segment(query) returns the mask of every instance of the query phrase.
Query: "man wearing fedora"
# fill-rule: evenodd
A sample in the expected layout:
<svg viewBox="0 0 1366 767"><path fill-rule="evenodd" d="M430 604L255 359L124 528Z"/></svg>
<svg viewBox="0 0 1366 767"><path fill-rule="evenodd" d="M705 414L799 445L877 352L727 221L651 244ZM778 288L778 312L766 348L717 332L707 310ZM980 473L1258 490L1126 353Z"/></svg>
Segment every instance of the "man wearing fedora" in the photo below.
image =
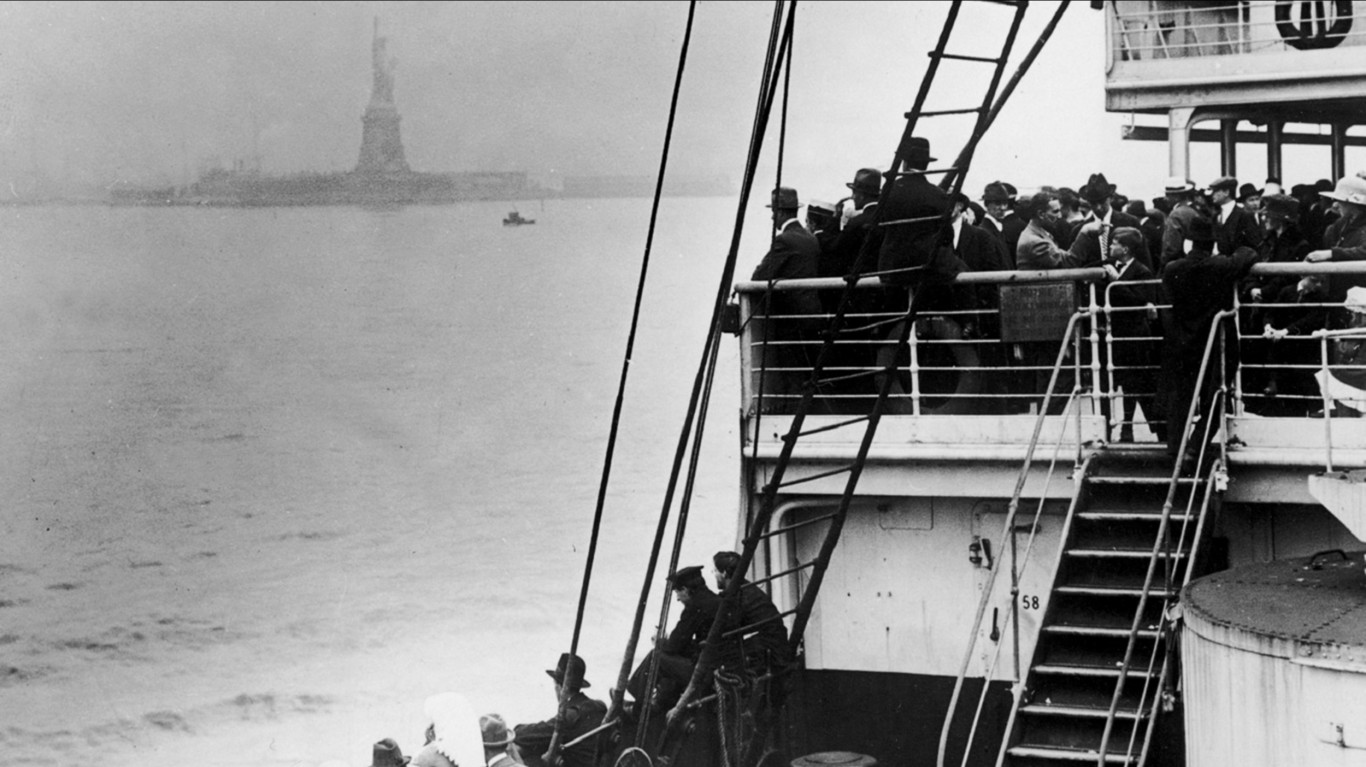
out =
<svg viewBox="0 0 1366 767"><path fill-rule="evenodd" d="M577 655L562 653L556 668L545 672L554 680L556 701L564 701L557 717L536 723L516 725L514 738L518 753L528 767L544 767L552 739L558 729L561 764L565 767L594 767L597 753L597 738L589 737L570 747L564 747L598 727L606 714L607 706L602 702L589 697L581 691L591 685L585 678L587 664Z"/></svg>
<svg viewBox="0 0 1366 767"><path fill-rule="evenodd" d="M1260 220L1260 214L1261 201L1263 194L1263 190L1256 188L1252 183L1242 183L1239 188L1237 198L1237 202L1246 210L1251 213Z"/></svg>
<svg viewBox="0 0 1366 767"><path fill-rule="evenodd" d="M1109 246L1113 232L1117 229L1125 227L1139 229L1142 222L1127 213L1113 208L1112 202L1116 187L1108 182L1103 173L1095 173L1090 176L1086 185L1080 191L1080 195L1091 205L1091 212L1087 217L1073 227L1071 244L1069 251L1081 266L1098 266L1109 260ZM1130 254L1150 271L1153 266L1146 246L1138 252Z"/></svg>
<svg viewBox="0 0 1366 767"><path fill-rule="evenodd" d="M856 212L847 222L828 250L823 253L818 264L818 275L824 277L844 277L851 273L864 243L870 235L880 238L880 233L875 225L878 202L882 184L882 172L873 168L862 168L856 172L854 181L845 185L852 191L851 203ZM862 271L873 271L874 264L870 258L863 266ZM873 249L874 259L877 251Z"/></svg>
<svg viewBox="0 0 1366 767"><path fill-rule="evenodd" d="M1255 216L1240 205L1235 199L1238 183L1235 177L1224 176L1213 180L1208 189L1218 219L1214 220L1216 235L1216 253L1223 255L1232 255L1239 247L1259 248L1262 241L1262 233Z"/></svg>
<svg viewBox="0 0 1366 767"><path fill-rule="evenodd" d="M1195 185L1188 179L1177 177L1171 177L1166 180L1164 191L1165 197L1171 208L1166 217L1163 233L1161 254L1153 254L1158 259L1154 266L1159 273L1168 263L1184 256L1190 225L1196 219L1201 218L1199 211L1194 207Z"/></svg>
<svg viewBox="0 0 1366 767"><path fill-rule="evenodd" d="M509 751L514 742L515 736L509 729L504 719L499 714L486 714L480 717L480 723L486 767L523 767L522 763Z"/></svg>

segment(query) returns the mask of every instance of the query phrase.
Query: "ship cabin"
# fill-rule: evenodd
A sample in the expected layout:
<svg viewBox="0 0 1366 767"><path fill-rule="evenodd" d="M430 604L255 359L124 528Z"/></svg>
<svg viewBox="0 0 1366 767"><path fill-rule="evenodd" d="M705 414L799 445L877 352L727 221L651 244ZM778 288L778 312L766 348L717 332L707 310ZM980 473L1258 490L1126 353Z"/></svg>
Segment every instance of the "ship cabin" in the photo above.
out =
<svg viewBox="0 0 1366 767"><path fill-rule="evenodd" d="M1343 567L1364 591L1366 404L1337 385L1366 370L1366 314L1319 294L1290 302L1254 301L1237 288L1209 337L1190 409L1166 414L1153 402L1164 381L1162 322L1151 321L1147 335L1116 331L1148 308L1123 304L1101 268L1056 271L963 273L954 287L979 298L904 324L877 277L737 283L742 402L740 543L754 548L750 579L765 586L803 645L780 724L788 755L854 751L884 764L1362 764L1364 652L1338 653L1340 675L1300 663L1366 640L1315 637L1313 627L1259 629L1255 604L1227 605L1230 619L1203 601L1201 615L1224 634L1201 657L1250 657L1229 680L1195 685L1182 661L1183 591L1210 575L1287 562L1285 577ZM1171 175L1202 180L1236 174L1239 145L1264 144L1270 176L1301 179L1344 176L1351 148L1366 143L1354 130L1366 115L1366 4L1347 2L1186 2L1124 0L1104 3L1107 110L1166 117L1166 125L1128 128L1128 139L1168 141ZM1366 285L1366 262L1257 264L1249 279L1295 285L1304 278ZM1329 688L1340 713L1314 721L1266 712L1299 710L1300 701L1272 696ZM786 290L818 293L825 315L780 315L769 310ZM1282 167L1282 147L1291 144L1324 145L1331 156L1317 167ZM1219 167L1191 168L1191 142L1219 142ZM1314 312L1322 322L1272 341L1266 332ZM1198 459L1183 466L1160 437L1171 429ZM1303 681L1310 672L1330 674L1328 688ZM1324 622L1344 610L1325 603Z"/></svg>

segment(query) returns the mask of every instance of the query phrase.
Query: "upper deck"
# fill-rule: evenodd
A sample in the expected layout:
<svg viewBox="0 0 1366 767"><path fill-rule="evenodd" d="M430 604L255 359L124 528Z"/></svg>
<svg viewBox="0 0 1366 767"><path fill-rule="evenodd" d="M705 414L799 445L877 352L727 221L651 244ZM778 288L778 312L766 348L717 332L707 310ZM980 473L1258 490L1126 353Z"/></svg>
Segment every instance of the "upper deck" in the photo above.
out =
<svg viewBox="0 0 1366 767"><path fill-rule="evenodd" d="M1366 96L1366 6L1346 0L1301 3L1270 0L1217 0L1213 2L1178 2L1171 0L1117 0L1106 4L1106 109L1158 113L1181 107L1227 107L1290 119L1309 119L1315 122L1357 122Z"/></svg>
<svg viewBox="0 0 1366 767"><path fill-rule="evenodd" d="M1040 427L1039 445L1057 445L1064 460L1133 436L1137 448L1158 446L1151 401L1162 375L1160 330L1142 337L1116 333L1117 319L1147 310L1121 305L1116 289L1134 283L1106 282L1098 268L1044 272L969 273L958 276L963 286L1000 292L999 307L956 310L920 318L899 363L904 384L891 396L868 457L873 470L865 474L860 491L878 495L898 480L894 465L930 463L937 468L922 491L947 495L990 494L979 481L984 464L1020 466ZM1329 325L1342 324L1348 314L1340 303L1244 303L1234 295L1236 319L1216 342L1237 346L1243 364L1221 384L1228 392L1228 418L1219 440L1230 468L1242 478L1232 497L1255 501L1309 502L1306 474L1366 467L1366 420L1326 404L1315 375L1348 375L1366 367L1340 353L1334 340L1307 332L1270 342L1264 328L1316 313ZM810 316L765 317L766 283L739 282L746 455L754 457L759 477L781 451L792 406L800 396L790 384L810 370L798 361L820 347L820 337L795 331L798 322L818 327L824 319ZM852 458L858 449L859 431L834 427L873 406L876 391L866 383L819 388L804 428L812 433L797 445L792 456L800 474L818 474L820 465ZM872 375L892 312L856 312L850 322L871 328L865 336L839 340L824 367L832 376ZM1297 279L1298 273L1364 271L1358 264L1265 264L1254 267L1254 276ZM792 280L770 286L774 291L807 290L838 296L842 280ZM1050 401L1044 394L1064 337L1068 345ZM816 478L803 487L814 493L840 492ZM876 279L864 279L859 290L881 292ZM1142 404L1138 412L1124 407L1125 396Z"/></svg>

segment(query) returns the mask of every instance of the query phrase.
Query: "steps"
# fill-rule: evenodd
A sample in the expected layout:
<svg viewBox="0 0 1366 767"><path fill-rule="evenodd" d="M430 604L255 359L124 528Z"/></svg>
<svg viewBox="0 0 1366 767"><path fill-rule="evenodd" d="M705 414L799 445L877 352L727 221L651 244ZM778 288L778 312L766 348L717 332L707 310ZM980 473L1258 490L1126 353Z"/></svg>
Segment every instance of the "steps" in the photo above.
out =
<svg viewBox="0 0 1366 767"><path fill-rule="evenodd" d="M1191 555L1179 542L1193 539L1207 484L1203 480L1183 479L1177 483L1166 532L1161 531L1162 510L1169 491L1171 466L1159 450L1098 457L1080 489L1079 502L1065 540L1052 594L1023 692L1012 714L1003 763L1015 767L1042 767L1100 762L1100 748L1109 728L1105 764L1139 764L1160 691L1168 650L1163 629L1164 610L1177 598ZM1160 538L1169 542L1153 552ZM1152 580L1144 596L1151 568Z"/></svg>

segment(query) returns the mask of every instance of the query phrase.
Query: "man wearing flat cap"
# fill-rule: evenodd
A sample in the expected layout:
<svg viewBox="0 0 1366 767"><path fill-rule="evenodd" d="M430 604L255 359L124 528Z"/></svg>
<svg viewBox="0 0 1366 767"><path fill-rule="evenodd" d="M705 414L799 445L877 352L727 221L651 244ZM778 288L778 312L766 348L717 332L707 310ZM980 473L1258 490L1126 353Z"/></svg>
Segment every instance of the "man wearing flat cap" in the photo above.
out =
<svg viewBox="0 0 1366 767"><path fill-rule="evenodd" d="M1238 203L1235 198L1238 183L1236 178L1225 176L1212 181L1208 189L1217 217L1214 222L1216 235L1216 253L1223 255L1232 255L1239 247L1247 247L1257 251L1262 241L1262 233L1255 216Z"/></svg>
<svg viewBox="0 0 1366 767"><path fill-rule="evenodd" d="M602 702L588 697L581 689L591 686L585 678L586 664L580 656L563 653L555 669L545 671L554 681L556 700L564 702L557 717L537 723L516 725L514 741L519 754L528 767L544 767L552 738L558 728L561 761L564 767L594 767L597 751L597 738L590 737L575 745L565 748L567 744L585 735L600 725L608 707Z"/></svg>
<svg viewBox="0 0 1366 767"><path fill-rule="evenodd" d="M672 707L692 677L694 667L720 606L720 597L708 587L699 565L679 569L668 577L675 598L684 608L673 629L645 658L637 668L628 682L627 689L639 705L649 704L653 710L666 711ZM653 696L649 690L649 674L655 661L658 667Z"/></svg>

